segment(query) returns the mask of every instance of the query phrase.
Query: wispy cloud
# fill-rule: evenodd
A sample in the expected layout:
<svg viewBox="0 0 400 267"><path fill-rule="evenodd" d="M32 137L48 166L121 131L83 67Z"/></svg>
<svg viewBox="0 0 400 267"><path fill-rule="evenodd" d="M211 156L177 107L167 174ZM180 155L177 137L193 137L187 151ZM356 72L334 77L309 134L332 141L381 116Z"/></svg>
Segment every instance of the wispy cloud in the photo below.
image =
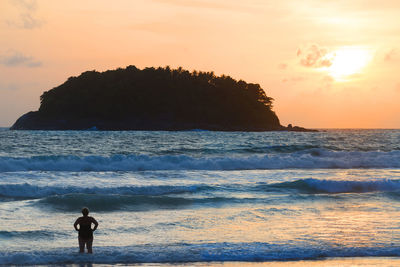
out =
<svg viewBox="0 0 400 267"><path fill-rule="evenodd" d="M43 23L43 21L36 16L36 11L38 7L37 1L35 0L10 0L11 4L16 7L19 11L19 17L11 20L7 20L6 22L9 26L26 29L33 29L41 27Z"/></svg>
<svg viewBox="0 0 400 267"><path fill-rule="evenodd" d="M34 11L37 9L38 5L36 0L10 0L10 2L16 6L22 7L23 8L27 10Z"/></svg>
<svg viewBox="0 0 400 267"><path fill-rule="evenodd" d="M155 2L171 5L189 8L193 8L198 9L198 8L209 9L217 9L227 11L232 11L249 13L257 12L257 9L251 5L247 5L247 3L239 1L237 2L229 1L224 3L219 1L201 0L152 0Z"/></svg>
<svg viewBox="0 0 400 267"><path fill-rule="evenodd" d="M391 49L390 51L385 54L384 59L385 62L393 61L397 56L398 55L398 51L395 49Z"/></svg>
<svg viewBox="0 0 400 267"><path fill-rule="evenodd" d="M305 67L318 68L324 67L328 67L332 65L332 59L328 57L328 50L316 44L314 44L301 48L297 49L297 56L299 59L300 64Z"/></svg>
<svg viewBox="0 0 400 267"><path fill-rule="evenodd" d="M306 79L305 77L297 76L296 77L286 78L282 79L282 82L286 83L287 82L291 82L295 83L305 81Z"/></svg>
<svg viewBox="0 0 400 267"><path fill-rule="evenodd" d="M18 86L14 84L8 84L0 83L0 91L13 91L18 89Z"/></svg>
<svg viewBox="0 0 400 267"><path fill-rule="evenodd" d="M278 64L278 69L285 70L286 70L288 66L289 65L285 63L282 63Z"/></svg>
<svg viewBox="0 0 400 267"><path fill-rule="evenodd" d="M0 64L1 64L8 67L21 66L33 68L42 66L42 62L37 60L30 56L27 56L17 51L9 51L4 55L0 55Z"/></svg>

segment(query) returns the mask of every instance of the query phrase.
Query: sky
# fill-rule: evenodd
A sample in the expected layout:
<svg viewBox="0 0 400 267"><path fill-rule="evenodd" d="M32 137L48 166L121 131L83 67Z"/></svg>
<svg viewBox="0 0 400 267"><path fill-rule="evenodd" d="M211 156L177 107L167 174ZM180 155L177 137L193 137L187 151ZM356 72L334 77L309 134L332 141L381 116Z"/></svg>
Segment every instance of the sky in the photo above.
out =
<svg viewBox="0 0 400 267"><path fill-rule="evenodd" d="M274 107L282 125L291 124L311 128L400 128L400 122L400 11L400 1L383 0L287 0L283 1L255 0L84 0L55 1L51 0L0 0L0 126L11 126L20 115L39 108L41 94L59 85L71 77L88 70L102 71L134 65L139 68L164 66L179 67L190 70L213 71L218 75L223 74L252 83L259 83L269 97L275 98Z"/></svg>

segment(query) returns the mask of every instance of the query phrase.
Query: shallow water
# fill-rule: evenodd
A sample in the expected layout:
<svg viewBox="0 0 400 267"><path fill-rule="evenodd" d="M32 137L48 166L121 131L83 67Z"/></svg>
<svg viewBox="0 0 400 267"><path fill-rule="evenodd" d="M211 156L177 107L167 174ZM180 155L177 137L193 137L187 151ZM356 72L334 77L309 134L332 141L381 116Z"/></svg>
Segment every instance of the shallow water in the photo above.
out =
<svg viewBox="0 0 400 267"><path fill-rule="evenodd" d="M4 129L0 131L0 218L0 264L67 264L84 262L106 263L189 262L244 262L303 260L337 257L400 256L400 130L332 130L315 133L273 132L259 133L191 131L187 132L108 132L86 131L11 131ZM78 255L77 250L77 235L72 226L82 206L88 206L100 225L95 234L94 255Z"/></svg>

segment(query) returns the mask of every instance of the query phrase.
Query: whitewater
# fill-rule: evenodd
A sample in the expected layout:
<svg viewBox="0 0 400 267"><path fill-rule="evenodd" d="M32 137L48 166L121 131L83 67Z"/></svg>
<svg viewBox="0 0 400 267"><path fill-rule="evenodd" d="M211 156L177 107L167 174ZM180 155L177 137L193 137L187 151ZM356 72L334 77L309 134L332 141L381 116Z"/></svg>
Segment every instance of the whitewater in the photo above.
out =
<svg viewBox="0 0 400 267"><path fill-rule="evenodd" d="M119 131L12 131L0 127L0 264L57 265L86 263L113 264L155 263L248 262L293 261L349 257L385 257L400 256L400 130L347 130L335 129L312 132L214 132L197 130L177 132ZM85 205L100 224L94 235L94 255L79 255L77 235L72 225Z"/></svg>

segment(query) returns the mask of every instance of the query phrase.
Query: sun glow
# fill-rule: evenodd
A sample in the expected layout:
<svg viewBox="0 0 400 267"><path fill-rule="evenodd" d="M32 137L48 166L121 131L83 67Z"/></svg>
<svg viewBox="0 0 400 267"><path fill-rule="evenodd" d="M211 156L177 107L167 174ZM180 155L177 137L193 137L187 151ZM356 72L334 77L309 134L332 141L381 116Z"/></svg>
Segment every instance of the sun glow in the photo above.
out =
<svg viewBox="0 0 400 267"><path fill-rule="evenodd" d="M361 73L368 63L371 57L369 52L367 49L359 48L343 48L330 53L328 56L332 64L328 67L326 69L330 75L337 81L344 81L349 80L350 76L353 76Z"/></svg>

